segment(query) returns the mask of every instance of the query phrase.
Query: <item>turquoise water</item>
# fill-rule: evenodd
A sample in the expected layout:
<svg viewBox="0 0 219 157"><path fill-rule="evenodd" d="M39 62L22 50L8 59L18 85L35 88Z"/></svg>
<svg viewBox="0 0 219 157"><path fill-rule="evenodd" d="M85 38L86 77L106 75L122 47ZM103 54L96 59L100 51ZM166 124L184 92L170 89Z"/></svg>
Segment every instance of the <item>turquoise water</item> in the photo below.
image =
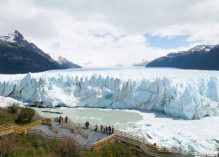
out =
<svg viewBox="0 0 219 157"><path fill-rule="evenodd" d="M61 115L63 116L67 116L72 120L76 122L84 123L87 121L94 125L96 124L101 125L99 124L108 125L112 125L118 128L119 129L123 129L132 128L136 122L143 120L143 116L137 111L129 110L117 110L107 109L87 108L57 108L53 109L49 108L35 108L36 111L41 115L46 117L50 117L52 118L57 117ZM57 112L61 112L62 114L43 112L44 111Z"/></svg>

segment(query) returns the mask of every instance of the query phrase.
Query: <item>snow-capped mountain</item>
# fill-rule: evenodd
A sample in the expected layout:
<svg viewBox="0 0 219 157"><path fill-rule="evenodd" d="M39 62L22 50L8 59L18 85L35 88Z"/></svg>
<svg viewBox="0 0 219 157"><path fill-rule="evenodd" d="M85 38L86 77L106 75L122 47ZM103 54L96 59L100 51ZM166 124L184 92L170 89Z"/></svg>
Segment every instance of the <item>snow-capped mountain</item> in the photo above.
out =
<svg viewBox="0 0 219 157"><path fill-rule="evenodd" d="M16 31L12 34L7 35L9 36L0 36L0 73L12 74L16 73L20 73L37 72L55 69L77 68L81 67L79 66L74 64L64 64L64 62L59 63L53 59L47 54L45 53L32 43L30 43L26 40L25 39L22 34L17 31Z"/></svg>
<svg viewBox="0 0 219 157"><path fill-rule="evenodd" d="M81 68L81 67L75 64L63 57L53 53L49 53L49 54L52 58L53 59L58 62L58 63L64 67L69 68Z"/></svg>
<svg viewBox="0 0 219 157"><path fill-rule="evenodd" d="M191 69L210 70L219 70L219 46L217 45L200 45L193 48L188 50L189 51L184 51L176 53L171 53L166 56L156 59L147 64L147 67L172 67L186 69Z"/></svg>
<svg viewBox="0 0 219 157"><path fill-rule="evenodd" d="M189 52L192 52L190 51L195 52L208 52L214 48L214 45L199 45L195 47L190 49Z"/></svg>

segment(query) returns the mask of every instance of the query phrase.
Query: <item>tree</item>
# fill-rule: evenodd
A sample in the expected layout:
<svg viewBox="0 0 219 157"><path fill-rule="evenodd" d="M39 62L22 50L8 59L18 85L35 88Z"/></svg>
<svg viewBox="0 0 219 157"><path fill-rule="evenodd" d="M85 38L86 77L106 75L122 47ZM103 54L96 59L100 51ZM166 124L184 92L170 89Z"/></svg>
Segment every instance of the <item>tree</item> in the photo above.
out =
<svg viewBox="0 0 219 157"><path fill-rule="evenodd" d="M21 108L18 114L18 116L16 120L16 123L21 124L30 123L35 115L35 111L33 109L29 108L25 107L27 108Z"/></svg>

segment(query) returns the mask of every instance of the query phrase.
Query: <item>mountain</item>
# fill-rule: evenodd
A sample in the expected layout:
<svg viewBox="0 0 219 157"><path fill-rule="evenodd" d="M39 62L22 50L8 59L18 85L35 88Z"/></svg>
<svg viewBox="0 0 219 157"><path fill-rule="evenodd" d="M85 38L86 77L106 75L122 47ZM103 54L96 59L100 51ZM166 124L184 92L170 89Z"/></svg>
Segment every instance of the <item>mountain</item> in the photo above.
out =
<svg viewBox="0 0 219 157"><path fill-rule="evenodd" d="M0 73L7 74L27 73L30 72L39 72L48 70L59 69L75 68L79 68L80 66L73 64L64 64L64 62L60 62L56 61L49 56L49 55L45 53L32 43L30 43L26 40L24 38L22 34L17 31L16 31L12 34L7 35L9 36L0 36ZM70 62L65 59L66 62L70 63L72 62Z"/></svg>
<svg viewBox="0 0 219 157"><path fill-rule="evenodd" d="M56 61L62 66L66 68L81 68L81 67L73 63L65 58L61 56L59 56L55 54L49 54L53 60L54 59Z"/></svg>
<svg viewBox="0 0 219 157"><path fill-rule="evenodd" d="M216 46L210 45L199 45L187 51L183 51L178 53L171 53L166 56L156 59L147 64L147 67L172 67L184 69L190 69L209 70L219 70L219 45L214 45Z"/></svg>
<svg viewBox="0 0 219 157"><path fill-rule="evenodd" d="M150 62L146 60L142 60L142 62L132 64L134 65L132 66L148 66L146 65Z"/></svg>

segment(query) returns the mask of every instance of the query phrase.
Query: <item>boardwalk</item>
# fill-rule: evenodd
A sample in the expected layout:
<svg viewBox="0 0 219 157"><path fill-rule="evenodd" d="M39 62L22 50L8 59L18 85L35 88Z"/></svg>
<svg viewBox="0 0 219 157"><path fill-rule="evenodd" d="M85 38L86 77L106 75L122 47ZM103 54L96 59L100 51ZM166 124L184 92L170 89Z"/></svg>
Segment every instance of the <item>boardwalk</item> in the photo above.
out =
<svg viewBox="0 0 219 157"><path fill-rule="evenodd" d="M106 134L99 131L94 131L94 129L92 126L88 129L85 129L83 124L81 124L70 121L68 123L64 123L60 126L57 122L53 121L50 119L42 119L34 122L30 124L22 126L14 125L10 125L0 126L0 136L4 136L10 134L14 132L19 133L35 133L44 135L50 138L55 138L60 139L64 136L71 137L75 137L78 142L80 147L95 150L99 150L107 144L114 142L116 140L120 142L124 143L128 146L141 152L148 156L157 157L188 157L186 156L193 157L218 157L218 154L196 154L182 151L182 150L173 149L169 149L162 147L155 146L155 145L150 143L142 137L141 137L122 131L114 129L114 134Z"/></svg>
<svg viewBox="0 0 219 157"><path fill-rule="evenodd" d="M62 138L63 136L74 137L76 138L79 144L79 145L84 146L91 146L96 142L101 140L111 135L107 134L104 134L100 132L97 132L92 129L88 129L84 130L88 136L87 138L83 137L84 136L80 134L82 133L76 132L75 133L73 129L65 128L64 126L62 127L59 126L58 123L53 123L54 126L52 127L57 127L57 132L54 132L51 128L50 126L44 125L38 125L38 126L34 128L29 130L28 132L30 133L34 133L38 131L41 131L47 135L49 135L54 138Z"/></svg>

